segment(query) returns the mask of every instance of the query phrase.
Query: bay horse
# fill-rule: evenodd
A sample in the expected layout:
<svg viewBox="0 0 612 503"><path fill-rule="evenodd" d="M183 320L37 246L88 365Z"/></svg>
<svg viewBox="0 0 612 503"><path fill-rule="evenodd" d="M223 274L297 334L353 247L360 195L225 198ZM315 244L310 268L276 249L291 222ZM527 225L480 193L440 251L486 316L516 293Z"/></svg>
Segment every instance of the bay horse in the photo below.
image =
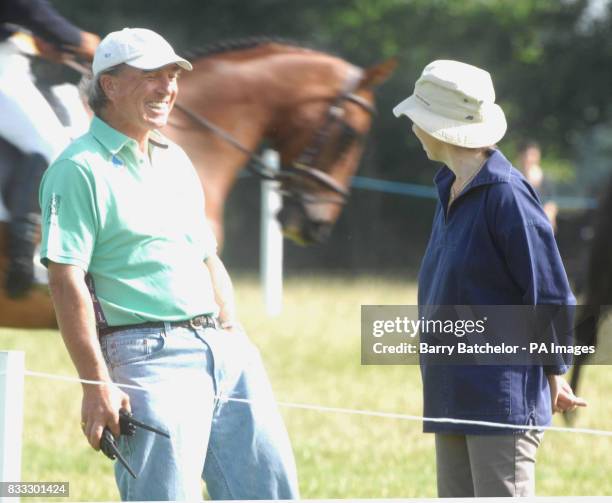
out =
<svg viewBox="0 0 612 503"><path fill-rule="evenodd" d="M584 297L578 310L578 322L575 331L576 344L596 347L598 343L598 335L601 324L609 314L612 301L612 178L610 178L601 196L595 216L594 233L589 252L586 282L584 290ZM574 358L574 364L570 384L577 395L583 366L589 363L591 355L583 353ZM570 420L575 416L569 415Z"/></svg>
<svg viewBox="0 0 612 503"><path fill-rule="evenodd" d="M259 158L255 151L264 139L278 151L283 169L275 175L263 166L255 169L260 176L280 180L283 197L283 209L278 217L287 237L304 244L323 241L338 217L349 194L348 187L362 153L363 141L370 128L375 109L373 89L389 77L397 64L392 60L364 69L332 55L291 44L260 38L221 43L189 54L194 70L181 75L177 102L163 133L184 148L195 166L205 191L207 216L221 246L223 239L223 215L224 203L239 173L247 163L257 163ZM32 289L24 299L10 300L3 291L6 257L0 258L0 326L31 328L55 327L55 317L47 290ZM0 251L6 248L6 227L0 224Z"/></svg>

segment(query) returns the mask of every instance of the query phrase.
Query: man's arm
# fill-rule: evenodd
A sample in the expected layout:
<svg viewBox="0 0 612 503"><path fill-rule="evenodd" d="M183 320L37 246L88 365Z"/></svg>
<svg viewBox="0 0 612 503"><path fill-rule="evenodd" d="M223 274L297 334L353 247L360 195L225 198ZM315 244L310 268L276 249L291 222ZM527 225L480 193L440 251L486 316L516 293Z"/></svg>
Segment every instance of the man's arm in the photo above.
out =
<svg viewBox="0 0 612 503"><path fill-rule="evenodd" d="M85 282L85 272L77 266L61 264L49 261L48 265L49 277L49 284L60 331L67 349L81 379L108 382L112 382L105 364L97 336L93 304ZM83 430L89 442L94 449L99 449L101 435L104 427L108 426L115 435L119 436L118 411L122 407L130 410L129 397L114 385L83 384L83 394L81 420L85 423Z"/></svg>
<svg viewBox="0 0 612 503"><path fill-rule="evenodd" d="M212 254L204 261L209 271L216 301L220 309L219 314L219 319L223 328L228 329L236 328L240 330L242 329L237 317L236 310L233 287L231 280L227 271L221 260L216 254Z"/></svg>

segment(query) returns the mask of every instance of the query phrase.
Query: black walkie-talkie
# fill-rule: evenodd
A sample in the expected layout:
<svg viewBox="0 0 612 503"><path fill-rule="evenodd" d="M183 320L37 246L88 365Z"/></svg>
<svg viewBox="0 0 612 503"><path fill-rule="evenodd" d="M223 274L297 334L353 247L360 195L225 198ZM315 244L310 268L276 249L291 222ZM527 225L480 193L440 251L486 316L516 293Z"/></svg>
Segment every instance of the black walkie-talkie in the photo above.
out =
<svg viewBox="0 0 612 503"><path fill-rule="evenodd" d="M123 465L133 478L138 478L125 459L120 453L114 436L109 428L105 427L103 431L100 443L100 449L106 456L112 460L117 459ZM124 409L120 409L119 413L119 417L120 434L130 436L134 434L137 426L165 437L170 438L168 434L160 430L134 418L130 412Z"/></svg>

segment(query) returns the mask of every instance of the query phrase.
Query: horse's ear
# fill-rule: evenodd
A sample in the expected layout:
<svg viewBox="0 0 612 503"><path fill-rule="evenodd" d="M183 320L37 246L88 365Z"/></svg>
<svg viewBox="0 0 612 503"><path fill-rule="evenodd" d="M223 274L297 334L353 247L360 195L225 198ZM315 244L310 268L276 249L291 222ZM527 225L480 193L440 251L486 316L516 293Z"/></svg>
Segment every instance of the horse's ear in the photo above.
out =
<svg viewBox="0 0 612 503"><path fill-rule="evenodd" d="M396 68L398 63L396 58L392 58L383 62L365 69L360 86L363 88L372 88L381 84L386 81Z"/></svg>

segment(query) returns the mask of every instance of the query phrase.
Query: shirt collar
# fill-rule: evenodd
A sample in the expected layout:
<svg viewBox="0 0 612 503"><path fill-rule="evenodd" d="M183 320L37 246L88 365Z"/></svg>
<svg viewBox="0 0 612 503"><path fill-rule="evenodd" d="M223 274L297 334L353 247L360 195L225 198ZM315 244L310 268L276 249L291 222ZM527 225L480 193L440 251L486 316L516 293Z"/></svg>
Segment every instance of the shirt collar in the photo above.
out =
<svg viewBox="0 0 612 503"><path fill-rule="evenodd" d="M113 156L119 152L127 145L131 143L135 149L135 140L115 129L103 120L97 116L94 116L90 126L90 132ZM149 144L161 148L168 148L168 143L162 134L155 130L152 130L149 136Z"/></svg>
<svg viewBox="0 0 612 503"><path fill-rule="evenodd" d="M169 146L167 139L157 130L150 131L149 139L149 143L159 148L167 149Z"/></svg>

